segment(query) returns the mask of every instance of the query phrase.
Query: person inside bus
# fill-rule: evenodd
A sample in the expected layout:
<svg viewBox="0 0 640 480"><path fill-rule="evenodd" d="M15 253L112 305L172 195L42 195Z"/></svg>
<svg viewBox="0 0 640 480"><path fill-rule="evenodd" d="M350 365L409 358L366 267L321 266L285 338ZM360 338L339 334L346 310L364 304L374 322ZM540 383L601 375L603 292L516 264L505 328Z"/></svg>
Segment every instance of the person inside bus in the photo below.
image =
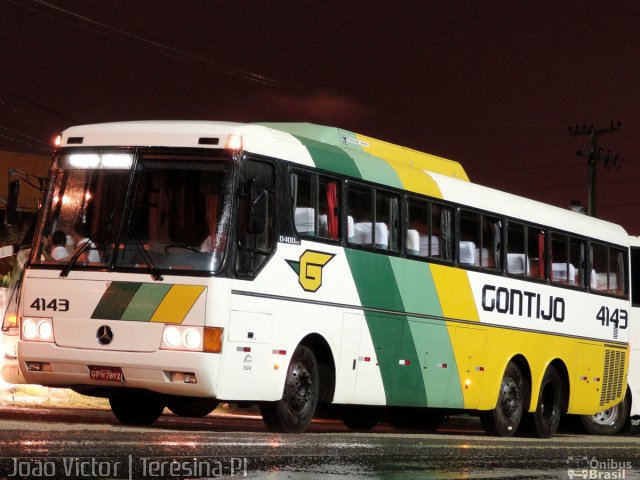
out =
<svg viewBox="0 0 640 480"><path fill-rule="evenodd" d="M66 235L61 230L56 230L53 234L51 238L51 252L50 254L53 260L58 261L64 260L68 257L69 253L66 248Z"/></svg>
<svg viewBox="0 0 640 480"><path fill-rule="evenodd" d="M79 221L72 230L71 235L75 244L75 253L86 243L90 242L90 244L77 259L81 262L100 262L100 256L96 246L85 234L85 225Z"/></svg>

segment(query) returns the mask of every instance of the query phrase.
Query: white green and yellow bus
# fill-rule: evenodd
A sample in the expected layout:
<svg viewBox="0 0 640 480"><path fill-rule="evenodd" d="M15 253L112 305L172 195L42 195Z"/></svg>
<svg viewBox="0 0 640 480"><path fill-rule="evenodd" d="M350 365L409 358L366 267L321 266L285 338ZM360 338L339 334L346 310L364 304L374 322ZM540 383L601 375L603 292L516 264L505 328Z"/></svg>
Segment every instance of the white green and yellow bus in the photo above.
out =
<svg viewBox="0 0 640 480"><path fill-rule="evenodd" d="M205 415L219 402L258 404L267 427L274 431L303 432L320 405L333 405L350 428L371 428L383 412L395 423L435 427L447 411L479 412L486 431L506 437L525 429L543 438L554 434L562 413L590 415L621 402L626 388L629 321L629 237L622 227L470 183L460 164L337 128L298 123L246 124L218 122L159 122L113 123L72 127L64 132L52 161L46 198L40 214L32 254L20 289L18 363L27 383L69 387L87 394L108 397L115 417L128 424L154 423L166 406L179 415Z"/></svg>

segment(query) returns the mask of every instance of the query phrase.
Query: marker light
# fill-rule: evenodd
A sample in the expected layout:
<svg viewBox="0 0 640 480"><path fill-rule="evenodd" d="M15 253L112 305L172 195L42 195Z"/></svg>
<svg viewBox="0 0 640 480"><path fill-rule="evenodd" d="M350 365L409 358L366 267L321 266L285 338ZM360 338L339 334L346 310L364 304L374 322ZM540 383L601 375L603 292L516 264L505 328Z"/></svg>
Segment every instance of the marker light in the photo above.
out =
<svg viewBox="0 0 640 480"><path fill-rule="evenodd" d="M129 154L100 154L79 153L75 154L70 154L67 159L67 165L72 168L93 168L116 169L130 169L133 162L133 156Z"/></svg>
<svg viewBox="0 0 640 480"><path fill-rule="evenodd" d="M133 157L128 154L105 154L101 156L101 163L104 168L109 168L130 169L132 165L133 161Z"/></svg>
<svg viewBox="0 0 640 480"><path fill-rule="evenodd" d="M59 147L61 144L62 140L62 136L60 133L59 136L58 134L54 140L54 145L55 147Z"/></svg>
<svg viewBox="0 0 640 480"><path fill-rule="evenodd" d="M68 166L75 168L97 168L100 163L100 159L99 155L95 154L71 154L68 158Z"/></svg>
<svg viewBox="0 0 640 480"><path fill-rule="evenodd" d="M226 143L225 148L231 150L241 150L242 148L242 137L238 135L229 135Z"/></svg>

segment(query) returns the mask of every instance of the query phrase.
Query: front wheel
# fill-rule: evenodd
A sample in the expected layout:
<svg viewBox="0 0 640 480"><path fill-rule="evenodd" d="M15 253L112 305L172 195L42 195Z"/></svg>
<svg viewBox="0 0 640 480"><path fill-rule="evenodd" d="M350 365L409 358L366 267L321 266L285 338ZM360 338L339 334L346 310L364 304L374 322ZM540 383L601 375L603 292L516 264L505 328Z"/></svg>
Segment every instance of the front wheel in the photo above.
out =
<svg viewBox="0 0 640 480"><path fill-rule="evenodd" d="M319 399L320 387L318 364L313 351L304 345L299 345L294 352L288 368L282 398L275 402L262 402L259 407L264 421L270 431L288 433L300 433L306 430L314 415Z"/></svg>
<svg viewBox="0 0 640 480"><path fill-rule="evenodd" d="M524 412L525 412L529 399L530 388L526 378L523 375L518 365L514 362L509 362L505 370L501 384L496 406L493 410L482 412L480 416L482 425L487 433L503 437L509 437L515 434L520 424Z"/></svg>
<svg viewBox="0 0 640 480"><path fill-rule="evenodd" d="M144 391L138 392L125 392L109 397L109 402L113 413L120 422L129 425L149 425L155 422L160 416L165 407L165 402L162 396L153 392Z"/></svg>
<svg viewBox="0 0 640 480"><path fill-rule="evenodd" d="M614 435L620 432L625 426L629 420L629 405L628 398L626 395L622 402L612 407L602 411L594 415L581 415L580 418L582 424L589 433L596 435Z"/></svg>

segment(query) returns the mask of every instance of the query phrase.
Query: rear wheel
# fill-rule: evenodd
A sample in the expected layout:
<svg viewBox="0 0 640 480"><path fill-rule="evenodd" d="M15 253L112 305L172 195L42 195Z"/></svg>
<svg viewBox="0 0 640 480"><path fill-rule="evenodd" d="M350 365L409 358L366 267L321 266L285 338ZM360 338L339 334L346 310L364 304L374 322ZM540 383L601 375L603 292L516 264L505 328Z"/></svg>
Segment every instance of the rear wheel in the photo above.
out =
<svg viewBox="0 0 640 480"><path fill-rule="evenodd" d="M172 396L167 399L167 408L176 415L184 417L204 417L213 411L219 404L218 400L215 399L203 398Z"/></svg>
<svg viewBox="0 0 640 480"><path fill-rule="evenodd" d="M507 366L500 386L500 390L496 406L493 410L482 412L480 416L483 427L488 434L504 437L508 437L514 435L518 428L529 400L530 388L519 367L515 362L510 362Z"/></svg>
<svg viewBox="0 0 640 480"><path fill-rule="evenodd" d="M548 438L554 435L558 428L561 417L561 410L563 390L561 377L553 366L549 366L542 379L538 400L535 412L530 415L529 421L531 433L540 438Z"/></svg>
<svg viewBox="0 0 640 480"><path fill-rule="evenodd" d="M113 413L120 422L129 425L149 425L155 422L160 416L165 407L165 401L162 396L153 392L143 391L129 392L111 396L109 398L109 402Z"/></svg>
<svg viewBox="0 0 640 480"><path fill-rule="evenodd" d="M629 421L629 407L628 396L625 396L621 403L591 416L585 415L580 416L581 423L589 433L596 435L614 435L620 432Z"/></svg>
<svg viewBox="0 0 640 480"><path fill-rule="evenodd" d="M275 402L261 402L260 409L263 419L269 430L276 432L293 433L300 433L306 430L314 415L319 398L320 382L318 370L318 363L312 350L304 345L299 345L294 352L288 368L282 398Z"/></svg>

